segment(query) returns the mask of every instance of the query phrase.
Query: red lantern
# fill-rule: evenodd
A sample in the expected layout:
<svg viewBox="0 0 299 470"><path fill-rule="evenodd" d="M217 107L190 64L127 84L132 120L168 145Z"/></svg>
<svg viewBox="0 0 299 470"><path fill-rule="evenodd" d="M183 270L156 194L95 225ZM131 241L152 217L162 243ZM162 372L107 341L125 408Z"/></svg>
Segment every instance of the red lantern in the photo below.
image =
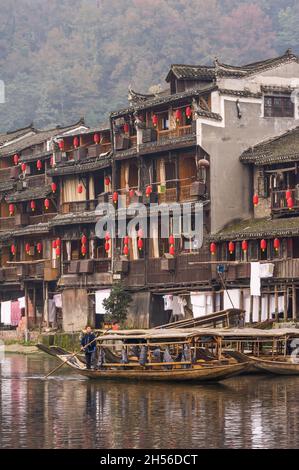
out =
<svg viewBox="0 0 299 470"><path fill-rule="evenodd" d="M25 172L26 170L26 163L22 163L21 168L22 172Z"/></svg>
<svg viewBox="0 0 299 470"><path fill-rule="evenodd" d="M173 256L175 255L175 249L173 245L171 245L169 249L169 254Z"/></svg>
<svg viewBox="0 0 299 470"><path fill-rule="evenodd" d="M60 247L61 245L61 241L58 237L56 240L56 247Z"/></svg>
<svg viewBox="0 0 299 470"><path fill-rule="evenodd" d="M37 163L36 163L38 171L40 171L42 168L42 161L41 160L37 160Z"/></svg>
<svg viewBox="0 0 299 470"><path fill-rule="evenodd" d="M13 159L14 165L18 165L19 159L19 155L17 154L16 153L13 157Z"/></svg>
<svg viewBox="0 0 299 470"><path fill-rule="evenodd" d="M77 191L80 195L83 191L83 185L81 184L79 184L77 188Z"/></svg>
<svg viewBox="0 0 299 470"><path fill-rule="evenodd" d="M57 245L56 240L53 240L52 243L52 248L55 249L56 249Z"/></svg>
<svg viewBox="0 0 299 470"><path fill-rule="evenodd" d="M235 247L234 242L230 241L229 243L228 250L229 248L229 253L232 254L233 254L233 253L235 249Z"/></svg>
<svg viewBox="0 0 299 470"><path fill-rule="evenodd" d="M42 250L42 244L43 243L39 242L37 244L37 252L40 254Z"/></svg>
<svg viewBox="0 0 299 470"><path fill-rule="evenodd" d="M53 193L55 193L57 189L57 186L55 182L52 182L51 187Z"/></svg>
<svg viewBox="0 0 299 470"><path fill-rule="evenodd" d="M263 252L266 250L267 244L266 240L264 239L262 239L260 243L260 247Z"/></svg>
<svg viewBox="0 0 299 470"><path fill-rule="evenodd" d="M286 200L287 200L292 197L292 192L289 188L287 191L286 189Z"/></svg>
<svg viewBox="0 0 299 470"><path fill-rule="evenodd" d="M192 110L190 106L189 105L186 109L186 116L189 120L192 116Z"/></svg>
<svg viewBox="0 0 299 470"><path fill-rule="evenodd" d="M76 148L80 147L79 146L79 139L76 135L76 137L74 137L73 142L73 146Z"/></svg>
<svg viewBox="0 0 299 470"><path fill-rule="evenodd" d="M291 197L287 199L287 205L290 211L291 210L292 210L294 206L294 202L292 197Z"/></svg>
<svg viewBox="0 0 299 470"><path fill-rule="evenodd" d="M181 109L177 109L175 112L175 118L177 123L180 123L182 116L182 114Z"/></svg>
<svg viewBox="0 0 299 470"><path fill-rule="evenodd" d="M110 238L110 233L108 232L106 232L105 236L105 240L108 241L109 241L111 237Z"/></svg>
<svg viewBox="0 0 299 470"><path fill-rule="evenodd" d="M104 181L106 186L109 186L111 181L109 176L106 176Z"/></svg>
<svg viewBox="0 0 299 470"><path fill-rule="evenodd" d="M15 210L14 204L9 204L9 213L11 217L14 213L14 209Z"/></svg>
<svg viewBox="0 0 299 470"><path fill-rule="evenodd" d="M124 133L128 133L129 131L129 124L127 123L125 123L123 127Z"/></svg>
<svg viewBox="0 0 299 470"><path fill-rule="evenodd" d="M273 244L275 251L278 251L280 247L280 240L277 238L275 238Z"/></svg>
<svg viewBox="0 0 299 470"><path fill-rule="evenodd" d="M124 239L124 244L127 245L129 244L129 236L125 236Z"/></svg>
<svg viewBox="0 0 299 470"><path fill-rule="evenodd" d="M259 198L257 194L256 194L254 194L253 199L253 204L255 208L258 204L259 200Z"/></svg>
<svg viewBox="0 0 299 470"><path fill-rule="evenodd" d="M99 144L100 140L100 134L96 133L95 133L93 137L94 142L95 144Z"/></svg>
<svg viewBox="0 0 299 470"><path fill-rule="evenodd" d="M243 240L242 243L242 250L243 252L247 252L248 248L248 244L246 240Z"/></svg>
<svg viewBox="0 0 299 470"><path fill-rule="evenodd" d="M59 148L62 152L64 148L64 141L62 140L61 139L58 143Z"/></svg>
<svg viewBox="0 0 299 470"><path fill-rule="evenodd" d="M116 204L118 200L118 193L115 191L113 194L113 203Z"/></svg>
<svg viewBox="0 0 299 470"><path fill-rule="evenodd" d="M81 252L83 256L85 256L87 252L87 247L84 245L82 245L81 248Z"/></svg>
<svg viewBox="0 0 299 470"><path fill-rule="evenodd" d="M129 194L130 198L133 198L135 194L135 191L132 189L130 189Z"/></svg>
<svg viewBox="0 0 299 470"><path fill-rule="evenodd" d="M34 211L35 211L36 205L34 200L33 199L30 203L31 210Z"/></svg>
<svg viewBox="0 0 299 470"><path fill-rule="evenodd" d="M216 245L213 241L210 245L210 252L212 256L213 254L213 257L216 253Z"/></svg>
<svg viewBox="0 0 299 470"><path fill-rule="evenodd" d="M127 244L125 244L123 250L123 254L126 256L128 256L129 252L129 249Z"/></svg>
<svg viewBox="0 0 299 470"><path fill-rule="evenodd" d="M139 237L137 244L139 250L142 250L143 246L143 240L140 238Z"/></svg>
<svg viewBox="0 0 299 470"><path fill-rule="evenodd" d="M16 246L13 244L12 243L10 250L12 255L14 256L16 253Z"/></svg>
<svg viewBox="0 0 299 470"><path fill-rule="evenodd" d="M29 254L30 252L30 244L28 243L26 243L25 248L26 253Z"/></svg>
<svg viewBox="0 0 299 470"><path fill-rule="evenodd" d="M48 210L50 205L50 203L49 199L45 199L44 204L45 209Z"/></svg>
<svg viewBox="0 0 299 470"><path fill-rule="evenodd" d="M60 246L57 246L56 249L56 257L58 257L59 258L61 254L61 251Z"/></svg>
<svg viewBox="0 0 299 470"><path fill-rule="evenodd" d="M175 241L174 237L175 236L171 235L169 237L169 243L170 245L174 245Z"/></svg>
<svg viewBox="0 0 299 470"><path fill-rule="evenodd" d="M81 238L81 244L84 245L87 243L87 238L85 234L83 234Z"/></svg>
<svg viewBox="0 0 299 470"><path fill-rule="evenodd" d="M111 242L107 241L105 243L105 249L106 253L108 253L110 249L110 243Z"/></svg>
<svg viewBox="0 0 299 470"><path fill-rule="evenodd" d="M152 122L155 128L157 126L158 122L158 117L155 113L152 117Z"/></svg>
<svg viewBox="0 0 299 470"><path fill-rule="evenodd" d="M146 197L150 197L150 195L152 192L152 186L147 186L146 189Z"/></svg>

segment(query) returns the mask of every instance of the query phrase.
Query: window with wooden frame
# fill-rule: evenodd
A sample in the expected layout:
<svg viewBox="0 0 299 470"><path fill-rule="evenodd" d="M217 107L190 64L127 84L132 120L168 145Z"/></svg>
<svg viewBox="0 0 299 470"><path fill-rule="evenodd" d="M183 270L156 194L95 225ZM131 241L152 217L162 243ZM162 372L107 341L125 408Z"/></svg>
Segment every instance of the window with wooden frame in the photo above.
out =
<svg viewBox="0 0 299 470"><path fill-rule="evenodd" d="M257 261L259 257L258 256L259 248L259 244L258 240L249 240L248 245L248 260L253 261Z"/></svg>
<svg viewBox="0 0 299 470"><path fill-rule="evenodd" d="M264 97L264 117L294 117L294 104L291 99L291 95L268 95Z"/></svg>

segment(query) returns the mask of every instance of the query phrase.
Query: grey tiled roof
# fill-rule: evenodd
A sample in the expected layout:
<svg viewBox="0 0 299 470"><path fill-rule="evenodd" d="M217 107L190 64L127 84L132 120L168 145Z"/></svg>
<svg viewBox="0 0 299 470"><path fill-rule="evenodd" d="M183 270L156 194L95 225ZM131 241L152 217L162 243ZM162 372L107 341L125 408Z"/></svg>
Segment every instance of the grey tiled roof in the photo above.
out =
<svg viewBox="0 0 299 470"><path fill-rule="evenodd" d="M216 233L209 235L209 240L218 241L252 239L263 237L273 237L277 236L284 237L291 236L299 234L299 217L292 217L290 218L280 218L274 219L268 218L252 219L248 219L233 223Z"/></svg>
<svg viewBox="0 0 299 470"><path fill-rule="evenodd" d="M244 163L253 163L256 165L264 165L274 163L297 161L299 160L299 126L298 126L280 135L261 142L249 148L242 153L239 160Z"/></svg>

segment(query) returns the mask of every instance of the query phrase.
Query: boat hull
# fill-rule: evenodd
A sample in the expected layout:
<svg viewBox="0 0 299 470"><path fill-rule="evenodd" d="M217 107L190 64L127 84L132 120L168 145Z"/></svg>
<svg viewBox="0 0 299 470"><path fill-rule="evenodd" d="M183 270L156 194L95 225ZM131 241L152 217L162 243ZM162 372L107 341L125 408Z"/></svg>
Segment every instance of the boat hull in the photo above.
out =
<svg viewBox="0 0 299 470"><path fill-rule="evenodd" d="M247 364L241 364L224 366L193 368L188 369L156 370L96 370L78 369L67 363L71 367L80 374L91 379L102 380L110 379L114 380L139 381L149 381L198 382L216 381L223 380L238 375L246 369Z"/></svg>
<svg viewBox="0 0 299 470"><path fill-rule="evenodd" d="M292 363L280 361L263 360L263 359L252 358L255 364L255 367L264 372L266 372L277 375L299 375L299 364L297 363Z"/></svg>

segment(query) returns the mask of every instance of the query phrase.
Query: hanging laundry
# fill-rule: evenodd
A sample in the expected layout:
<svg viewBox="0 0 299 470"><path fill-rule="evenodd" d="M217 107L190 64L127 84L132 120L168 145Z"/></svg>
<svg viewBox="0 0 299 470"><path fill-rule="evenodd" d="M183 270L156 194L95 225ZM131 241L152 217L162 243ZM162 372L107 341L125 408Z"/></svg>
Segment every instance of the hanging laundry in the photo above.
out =
<svg viewBox="0 0 299 470"><path fill-rule="evenodd" d="M25 301L25 297L20 297L19 299L18 297L19 305L20 305L20 309L24 309L26 308Z"/></svg>
<svg viewBox="0 0 299 470"><path fill-rule="evenodd" d="M185 308L184 308L187 304L187 302L185 298L181 296L178 296L178 301L180 308L180 312L181 316L185 317Z"/></svg>
<svg viewBox="0 0 299 470"><path fill-rule="evenodd" d="M18 326L21 319L21 310L19 301L18 300L16 301L11 302L11 325L14 326Z"/></svg>
<svg viewBox="0 0 299 470"><path fill-rule="evenodd" d="M181 316L181 307L179 301L179 297L177 296L173 296L173 304L172 302L173 308L172 307L173 312L173 316Z"/></svg>
<svg viewBox="0 0 299 470"><path fill-rule="evenodd" d="M163 296L164 304L164 310L173 310L173 295L165 295Z"/></svg>
<svg viewBox="0 0 299 470"><path fill-rule="evenodd" d="M48 302L48 314L49 322L54 323L56 322L56 307L55 303L53 299L49 299Z"/></svg>
<svg viewBox="0 0 299 470"><path fill-rule="evenodd" d="M260 278L264 278L273 277L274 271L274 264L272 263L260 263L260 269L259 267L260 274Z"/></svg>
<svg viewBox="0 0 299 470"><path fill-rule="evenodd" d="M106 289L104 290L96 291L95 294L95 313L98 314L104 314L106 313L102 302L110 296L110 289Z"/></svg>
<svg viewBox="0 0 299 470"><path fill-rule="evenodd" d="M250 294L253 296L260 296L261 294L261 289L260 270L260 263L258 262L250 262L251 266L250 285Z"/></svg>
<svg viewBox="0 0 299 470"><path fill-rule="evenodd" d="M53 297L53 298L56 308L62 308L62 295L60 294L55 294Z"/></svg>
<svg viewBox="0 0 299 470"><path fill-rule="evenodd" d="M4 301L6 302L1 302L1 323L5 324L6 325L11 325L11 301Z"/></svg>

